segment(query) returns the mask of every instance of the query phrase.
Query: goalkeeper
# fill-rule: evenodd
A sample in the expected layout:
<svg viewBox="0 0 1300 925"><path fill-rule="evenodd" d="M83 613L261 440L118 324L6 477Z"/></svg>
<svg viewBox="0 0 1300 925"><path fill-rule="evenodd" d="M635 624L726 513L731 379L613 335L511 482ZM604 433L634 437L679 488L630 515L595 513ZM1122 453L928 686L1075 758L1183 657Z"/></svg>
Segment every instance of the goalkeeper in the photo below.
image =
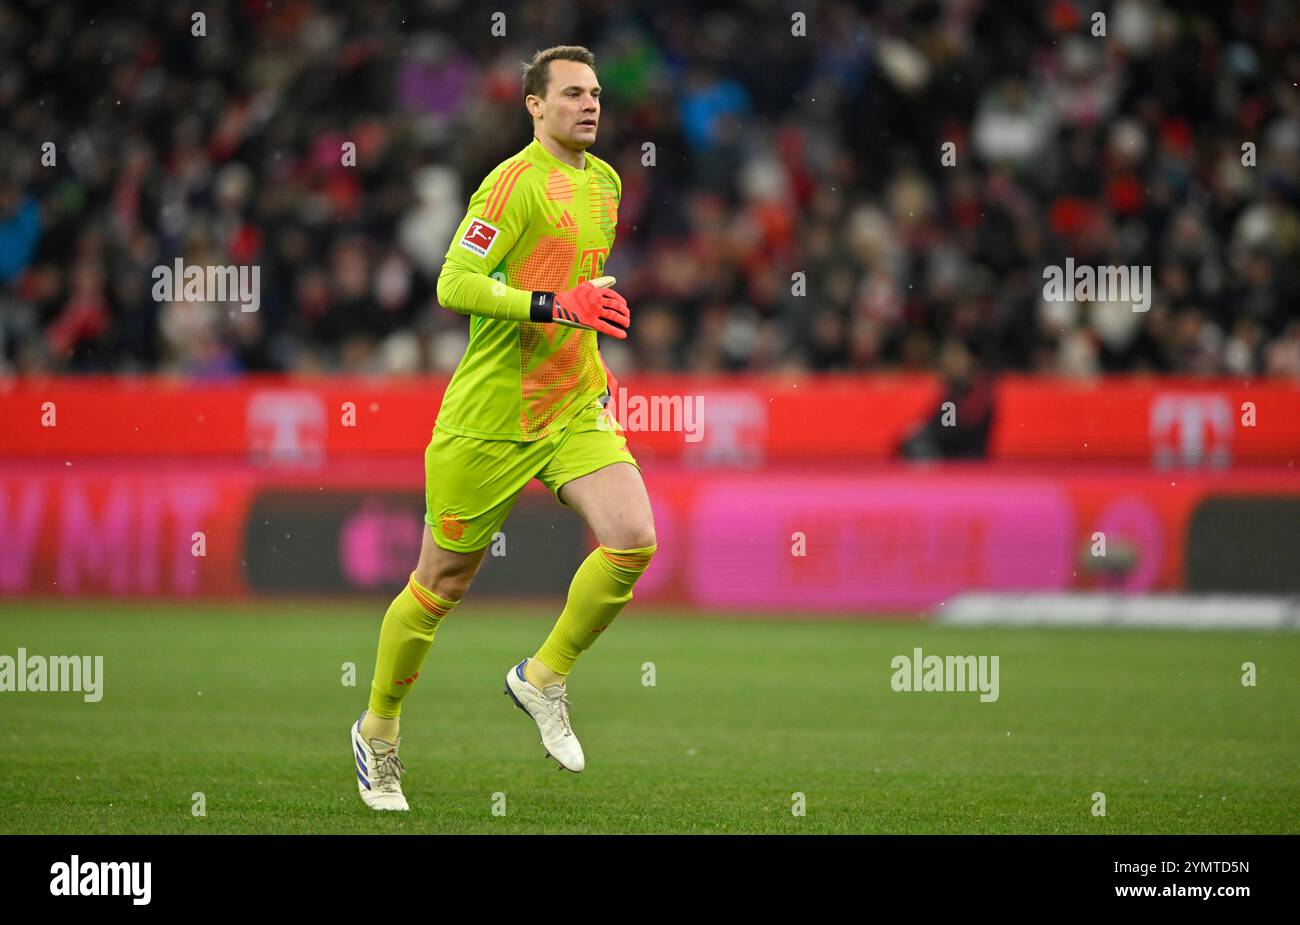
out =
<svg viewBox="0 0 1300 925"><path fill-rule="evenodd" d="M585 756L571 726L566 681L575 663L623 609L657 548L652 512L639 468L605 402L617 389L597 350L597 333L625 339L630 321L629 307L602 272L616 233L621 180L611 165L587 152L596 139L601 102L592 53L580 46L559 46L537 53L523 71L524 102L533 120L534 140L484 178L452 240L436 287L440 304L471 316L469 345L447 388L426 453L426 525L418 565L383 617L368 708L350 730L360 795L372 809L408 809L400 784L399 717L403 700L416 682L440 622L457 606L524 486L534 477L587 522L599 544L576 571L557 622L535 653L506 671L505 691L536 723L546 752L568 771L583 771Z"/></svg>

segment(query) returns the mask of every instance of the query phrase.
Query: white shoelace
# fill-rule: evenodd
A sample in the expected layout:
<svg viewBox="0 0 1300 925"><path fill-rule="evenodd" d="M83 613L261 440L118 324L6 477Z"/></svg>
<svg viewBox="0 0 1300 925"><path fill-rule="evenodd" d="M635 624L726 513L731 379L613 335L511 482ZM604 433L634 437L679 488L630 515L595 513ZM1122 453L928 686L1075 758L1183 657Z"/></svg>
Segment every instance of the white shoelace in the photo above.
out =
<svg viewBox="0 0 1300 925"><path fill-rule="evenodd" d="M404 766L395 749L393 751L384 753L375 753L375 770L374 777L379 792L390 793L400 792L400 777Z"/></svg>
<svg viewBox="0 0 1300 925"><path fill-rule="evenodd" d="M571 702L568 698L567 691L564 691L560 697L553 701L558 707L558 711L565 734L572 735L569 713Z"/></svg>

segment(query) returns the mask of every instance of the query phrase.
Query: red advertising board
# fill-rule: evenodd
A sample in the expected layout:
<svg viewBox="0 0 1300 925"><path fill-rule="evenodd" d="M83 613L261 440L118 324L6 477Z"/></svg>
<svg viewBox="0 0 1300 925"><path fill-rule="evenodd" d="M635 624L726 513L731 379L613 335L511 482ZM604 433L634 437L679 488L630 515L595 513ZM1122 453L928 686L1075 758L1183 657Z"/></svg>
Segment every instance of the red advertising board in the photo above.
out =
<svg viewBox="0 0 1300 925"><path fill-rule="evenodd" d="M1189 584L1189 524L1200 524L1199 549L1218 559L1196 572L1201 588L1229 582L1268 552L1241 533L1246 566L1228 565L1246 511L1264 510L1269 547L1285 548L1300 490L1300 384L1121 379L1082 383L1011 377L996 384L988 461L916 465L891 460L907 433L942 410L943 384L930 377L643 377L626 384L618 416L648 477L660 549L637 589L638 598L718 610L802 610L811 613L906 611L935 607L964 590L1177 590ZM419 550L424 451L445 381L255 378L208 384L154 379L67 379L8 381L0 394L0 595L241 596L279 591L377 592L403 580ZM563 592L570 559L590 546L535 484L505 529L513 543L505 591ZM560 537L561 563L539 559L533 546ZM1271 563L1242 580L1247 586L1268 582ZM1106 558L1090 553L1100 534L1110 547Z"/></svg>
<svg viewBox="0 0 1300 925"><path fill-rule="evenodd" d="M446 382L445 378L369 379L251 377L220 383L121 378L22 380L0 385L0 458L216 456L268 463L319 465L326 460L364 456L407 456L427 443ZM1089 381L1004 377L995 385L988 458L998 460L1124 461L1156 467L1223 468L1243 464L1300 464L1300 383L1279 381L1199 380L1126 378ZM619 416L647 460L678 461L693 465L752 465L793 460L857 460L893 458L910 428L941 413L942 383L929 376L821 376L791 378L638 376L625 380Z"/></svg>
<svg viewBox="0 0 1300 925"><path fill-rule="evenodd" d="M1196 467L1223 468L1242 463L1300 465L1300 383L1277 380L1202 380L1151 378L1118 378L1095 381L1049 380L1008 375L999 380L989 457L1007 460L1075 460L1084 462L1118 460L1148 463L1157 468Z"/></svg>

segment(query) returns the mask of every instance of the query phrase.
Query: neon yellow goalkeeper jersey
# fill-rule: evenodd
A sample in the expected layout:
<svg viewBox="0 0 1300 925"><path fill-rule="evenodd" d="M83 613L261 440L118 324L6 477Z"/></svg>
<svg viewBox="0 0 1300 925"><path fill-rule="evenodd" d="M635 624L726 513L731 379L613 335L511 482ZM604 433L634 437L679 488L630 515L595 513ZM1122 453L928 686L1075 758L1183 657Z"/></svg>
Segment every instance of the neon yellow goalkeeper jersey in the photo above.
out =
<svg viewBox="0 0 1300 925"><path fill-rule="evenodd" d="M596 331L529 321L532 291L559 292L601 275L615 238L622 180L608 163L586 152L584 170L573 168L551 155L535 137L527 147L492 170L477 189L448 249L438 283L438 298L445 307L471 315L470 342L445 392L435 427L456 435L530 442L558 431L606 390L606 374L598 353Z"/></svg>

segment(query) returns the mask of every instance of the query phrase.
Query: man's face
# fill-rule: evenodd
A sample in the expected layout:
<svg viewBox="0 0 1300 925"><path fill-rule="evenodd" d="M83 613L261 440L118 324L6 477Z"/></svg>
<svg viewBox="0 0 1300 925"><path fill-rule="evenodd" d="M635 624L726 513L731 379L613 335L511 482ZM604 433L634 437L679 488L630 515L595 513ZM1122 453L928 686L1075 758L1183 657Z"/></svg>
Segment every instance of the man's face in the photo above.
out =
<svg viewBox="0 0 1300 925"><path fill-rule="evenodd" d="M541 114L541 128L559 143L571 150L584 150L595 142L600 115L600 87L593 70L584 63L567 60L554 60L549 63L549 80L545 100L530 96L529 101L537 101L536 108Z"/></svg>

